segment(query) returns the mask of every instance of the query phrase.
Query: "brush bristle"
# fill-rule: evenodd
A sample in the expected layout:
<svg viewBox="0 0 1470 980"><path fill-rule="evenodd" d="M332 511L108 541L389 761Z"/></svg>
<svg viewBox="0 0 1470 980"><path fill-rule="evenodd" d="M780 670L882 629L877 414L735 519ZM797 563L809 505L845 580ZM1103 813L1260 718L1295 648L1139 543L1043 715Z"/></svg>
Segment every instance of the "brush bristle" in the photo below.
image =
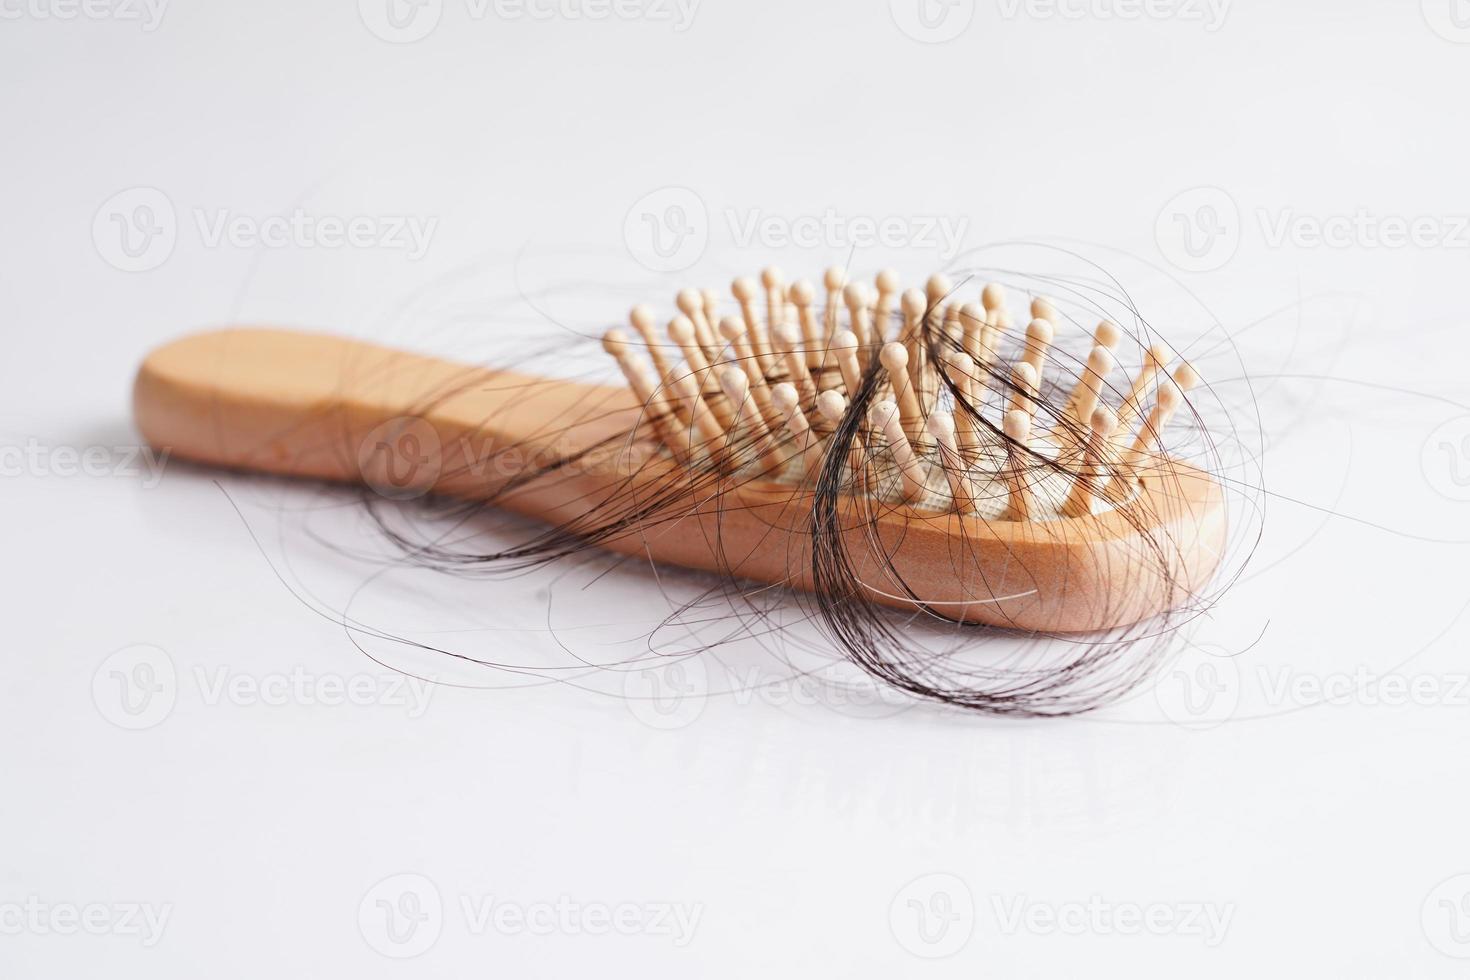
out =
<svg viewBox="0 0 1470 980"><path fill-rule="evenodd" d="M653 309L640 303L628 315L636 336L610 329L603 340L669 453L686 465L712 465L724 473L748 470L797 485L816 479L826 452L842 453L850 470L873 469L859 485L922 509L949 510L990 519L1037 520L1084 516L1126 501L1171 419L1200 378L1187 362L1168 374L1169 353L1158 345L1142 351L1130 385L1117 392L1108 385L1125 332L1109 320L1097 323L1085 362L1066 353L1059 331L1065 320L1054 299L1034 295L1024 335L1013 335L1004 286L989 282L977 296L939 274L906 291L896 273L881 270L869 286L837 266L824 270L819 287L769 266L756 277L737 277L730 288L740 315L718 317L714 291L687 287L675 296L676 313L660 338ZM1072 392L1056 410L1041 411L1059 385L1047 373L1071 375ZM837 430L859 433L853 444L834 446ZM739 455L714 449L738 443L749 450Z"/></svg>

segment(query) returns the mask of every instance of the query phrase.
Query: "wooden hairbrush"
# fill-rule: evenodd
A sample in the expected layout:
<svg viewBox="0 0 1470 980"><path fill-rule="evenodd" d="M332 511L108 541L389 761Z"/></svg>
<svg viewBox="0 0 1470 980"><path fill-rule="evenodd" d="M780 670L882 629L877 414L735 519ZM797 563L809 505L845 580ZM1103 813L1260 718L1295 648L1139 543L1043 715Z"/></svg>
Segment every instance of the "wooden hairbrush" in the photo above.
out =
<svg viewBox="0 0 1470 980"><path fill-rule="evenodd" d="M615 551L674 565L810 591L828 587L814 567L815 548L840 548L854 593L889 607L925 610L949 619L1031 631L1096 631L1131 624L1188 602L1207 585L1221 558L1227 528L1221 485L1213 476L1162 451L1165 429L1198 379L1186 363L1167 371L1168 353L1150 347L1128 385L1111 386L1121 331L1105 321L1065 387L1045 376L1068 370L1054 336L1063 321L1051 301L1035 297L1025 331L1014 330L1002 288L987 285L978 302L961 302L944 276L905 293L887 271L870 287L828 269L823 303L810 283L785 284L777 270L732 285L738 313L721 318L714 293L685 290L677 298L678 313L661 334L648 307L631 311L632 334L610 329L603 339L628 386L588 384L459 364L323 334L238 327L188 336L150 353L136 376L137 426L154 447L194 461L276 474L367 484L392 496L431 492L508 508Z"/></svg>

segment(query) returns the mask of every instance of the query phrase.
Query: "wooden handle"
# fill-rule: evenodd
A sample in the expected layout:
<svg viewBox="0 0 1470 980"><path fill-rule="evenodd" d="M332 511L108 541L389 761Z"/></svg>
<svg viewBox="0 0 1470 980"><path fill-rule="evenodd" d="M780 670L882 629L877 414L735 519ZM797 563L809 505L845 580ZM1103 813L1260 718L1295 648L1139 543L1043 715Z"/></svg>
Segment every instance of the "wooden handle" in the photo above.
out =
<svg viewBox="0 0 1470 980"><path fill-rule="evenodd" d="M525 375L458 364L334 336L272 329L235 328L185 337L153 352L139 369L133 393L137 426L152 445L170 447L175 456L217 465L285 475L369 484L391 495L409 496L430 490L467 497L484 496L488 486L520 473L531 460L556 452L572 454L628 433L639 418L639 407L625 388L549 381Z"/></svg>

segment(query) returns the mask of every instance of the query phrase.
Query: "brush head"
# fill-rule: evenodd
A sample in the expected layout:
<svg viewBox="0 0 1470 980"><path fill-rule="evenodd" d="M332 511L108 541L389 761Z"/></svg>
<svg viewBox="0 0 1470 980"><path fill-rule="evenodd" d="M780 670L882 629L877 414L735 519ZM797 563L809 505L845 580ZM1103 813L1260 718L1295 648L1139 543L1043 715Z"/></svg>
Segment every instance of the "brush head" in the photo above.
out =
<svg viewBox="0 0 1470 980"><path fill-rule="evenodd" d="M623 331L616 329L610 329L604 335L602 344L604 351L616 358L620 358L631 348L627 336Z"/></svg>
<svg viewBox="0 0 1470 980"><path fill-rule="evenodd" d="M822 417L835 425L841 422L846 414L848 402L844 396L835 390L826 390L819 394L817 400L817 409ZM794 396L796 390L787 384Z"/></svg>
<svg viewBox="0 0 1470 980"><path fill-rule="evenodd" d="M1219 488L1159 449L1164 427L1200 379L1190 364L1180 363L1168 377L1169 354L1161 345L1137 349L1138 372L1132 386L1107 381L1119 365L1123 331L1111 320L1100 321L1091 336L1064 337L1059 325L1070 322L1046 296L1032 298L1025 331L1009 334L1005 292L996 282L984 286L979 301L951 299L955 287L946 275L930 276L923 289L903 289L896 275L885 269L872 287L833 266L824 272L821 285L846 308L824 305L825 330L811 318L818 288L803 278L786 285L783 272L771 266L756 281L738 277L731 289L744 304L769 290L763 316L725 317L717 325L729 359L752 348L746 338L755 326L765 331L777 356L703 368L692 317L701 293L681 291L667 337L694 359L671 388L670 401L685 406L685 416L732 443L747 428L764 451L785 454L772 463L685 454L741 488L754 479L795 501L817 492L824 474L845 474L835 486L851 508L883 507L881 521L907 526L905 549L925 550L912 542L933 534L935 549L962 525L928 523L944 513L985 528L984 539L1008 542L1010 561L1030 574L1055 565L1063 553L1068 576L1090 567L1096 594L1051 602L1043 616L1017 616L1013 603L967 607L959 617L1057 628L1116 621L1169 606L1174 571L1213 567L1205 548L1171 563L1131 600L1113 592L1108 573L1089 563L1103 556L1133 574L1153 560L1144 541L1185 513L1214 526ZM868 306L876 296L897 299L903 324L869 323ZM608 353L625 360L632 344L619 330L603 338ZM654 315L640 306L629 319L648 325ZM767 436L789 430L797 448ZM784 302L796 307L801 317L780 315ZM931 583L939 593L954 591L952 584Z"/></svg>
<svg viewBox="0 0 1470 980"><path fill-rule="evenodd" d="M718 326L719 333L725 340L733 342L744 336L746 332L745 324L739 318L727 316L721 319Z"/></svg>
<svg viewBox="0 0 1470 980"><path fill-rule="evenodd" d="M880 352L879 359L883 367L891 373L905 372L909 361L909 355L907 350L901 343L893 342L884 345Z"/></svg>
<svg viewBox="0 0 1470 980"><path fill-rule="evenodd" d="M946 412L936 410L927 418L926 427L930 434L935 437L938 442L953 438L955 434L955 428L953 416Z"/></svg>
<svg viewBox="0 0 1470 980"><path fill-rule="evenodd" d="M676 305L680 312L691 319L703 315L703 295L696 289L685 289L678 292L676 296Z"/></svg>
<svg viewBox="0 0 1470 980"><path fill-rule="evenodd" d="M796 389L791 383L781 382L772 387L772 401L776 408L789 417L800 405L800 399Z"/></svg>
<svg viewBox="0 0 1470 980"><path fill-rule="evenodd" d="M1173 374L1173 380L1182 393L1187 393L1195 388L1200 380L1198 375L1190 364L1186 362L1180 364Z"/></svg>
<svg viewBox="0 0 1470 980"><path fill-rule="evenodd" d="M772 337L776 341L778 348L784 351L800 351L802 344L802 335L799 327L789 322L776 326L772 331Z"/></svg>
<svg viewBox="0 0 1470 980"><path fill-rule="evenodd" d="M918 289L911 288L903 292L901 299L901 309L908 318L917 318L922 316L927 308L927 300L924 292Z"/></svg>
<svg viewBox="0 0 1470 980"><path fill-rule="evenodd" d="M741 406L749 393L750 383L744 371L734 366L728 366L720 370L719 381L722 390L733 406Z"/></svg>
<svg viewBox="0 0 1470 980"><path fill-rule="evenodd" d="M1176 384L1165 384L1160 387L1157 398L1158 410L1169 415L1176 410L1183 401L1183 394Z"/></svg>
<svg viewBox="0 0 1470 980"><path fill-rule="evenodd" d="M1003 420L1004 433L1013 443L1024 444L1028 440L1031 424L1031 418L1026 412L1018 410L1012 410L1005 413Z"/></svg>
<svg viewBox="0 0 1470 980"><path fill-rule="evenodd" d="M634 328L645 338L652 336L656 329L656 323L653 311L650 307L644 304L637 304L630 310L629 319Z"/></svg>
<svg viewBox="0 0 1470 980"><path fill-rule="evenodd" d="M1012 370L1013 383L1023 392L1029 395L1037 391L1040 379L1038 371L1028 362L1023 361L1015 364Z"/></svg>
<svg viewBox="0 0 1470 980"><path fill-rule="evenodd" d="M986 321L984 308L979 304L972 302L967 302L960 307L959 316L962 326L966 332L978 332L983 329Z"/></svg>

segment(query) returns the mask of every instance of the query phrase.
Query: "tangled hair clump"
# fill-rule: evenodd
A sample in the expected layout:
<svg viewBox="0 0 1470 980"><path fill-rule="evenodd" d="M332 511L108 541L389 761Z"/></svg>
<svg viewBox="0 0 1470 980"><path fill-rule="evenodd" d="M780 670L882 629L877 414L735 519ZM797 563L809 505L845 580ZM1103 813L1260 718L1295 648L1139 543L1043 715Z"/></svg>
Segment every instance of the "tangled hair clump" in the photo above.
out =
<svg viewBox="0 0 1470 980"><path fill-rule="evenodd" d="M573 652L577 677L705 657L740 638L755 639L802 674L816 671L809 659L833 652L882 686L905 696L992 714L1067 716L1114 702L1136 689L1239 574L1259 532L1259 480L1249 442L1258 430L1249 399L1222 399L1210 377L1244 378L1227 335L1210 323L1172 349L1204 378L1145 450L1150 458L1178 460L1214 479L1230 496L1229 540L1217 574L1202 587L1176 580L1180 543L1165 516L1122 505L1116 509L1135 531L1132 559L1170 586L1168 609L1133 623L1085 633L957 621L945 604L930 603L908 580L897 546L879 528L899 508L915 518L893 447L870 423L874 407L894 393L878 357L869 358L839 417L824 421L812 412L813 438L821 438L819 462L803 469L803 441L786 429L733 428L719 451L683 453L676 467L658 437L665 421L677 428L677 398L647 400L637 425L591 442L577 434L588 420L560 418L530 446L498 446L496 458L515 457L516 463L472 500L431 497L405 504L368 492L362 498L373 524L407 563L459 576L510 575L568 560L591 561L603 545L628 554L627 540L689 529L690 501L728 521L751 510L742 490L775 482L797 487L780 528L793 591L750 581L738 557L727 560L717 529L707 545L723 561L704 573L658 572L660 589L679 576L694 588L645 639L645 653L593 669L582 652ZM1019 477L1043 513L1032 524L1043 531L1086 466L1098 487L1126 469L1120 458L1086 458L1090 428L1069 400L1087 374L1094 327L1101 320L1117 326L1116 357L1125 368L1145 363L1164 341L1122 285L1073 254L1047 250L1046 256L1081 268L1032 276L991 265L952 269L944 310L991 282L1023 296L1046 296L1058 321L1041 384L1028 389L1010 366L1028 354L1024 330L1005 330L991 359L979 359L970 381L936 369L931 401L981 446L992 470L973 501L974 521L951 521L942 449L930 443L920 451L932 521L946 522L957 554L979 555ZM548 527L495 516L502 504L611 461L627 474L573 517ZM930 365L945 365L967 350L953 317L933 302L915 323L910 349ZM1007 432L1005 411L1024 398L1039 429L1072 453L1054 451ZM463 661L534 676L571 677L553 667L513 664L378 633L379 638L450 654ZM1109 376L1096 385L1097 404L1115 414L1139 414L1127 377ZM1012 581L1017 570L972 566L979 594L1003 570ZM899 315L874 326L879 336L903 332ZM515 541L504 541L506 519L516 528ZM575 346L592 349L595 339L584 335ZM772 447L785 463L771 470Z"/></svg>

